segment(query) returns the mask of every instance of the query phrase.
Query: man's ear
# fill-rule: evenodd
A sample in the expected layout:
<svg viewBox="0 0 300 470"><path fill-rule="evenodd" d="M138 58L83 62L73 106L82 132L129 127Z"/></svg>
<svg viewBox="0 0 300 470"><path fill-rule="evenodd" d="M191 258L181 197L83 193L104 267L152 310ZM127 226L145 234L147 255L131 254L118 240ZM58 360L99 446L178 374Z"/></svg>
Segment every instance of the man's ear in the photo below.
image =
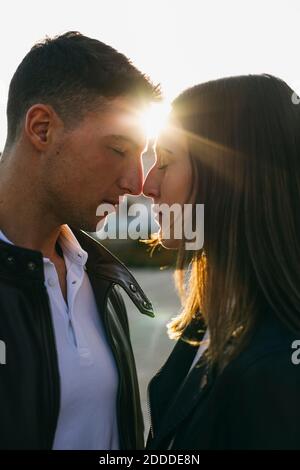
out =
<svg viewBox="0 0 300 470"><path fill-rule="evenodd" d="M24 130L27 137L35 148L40 151L44 151L48 147L51 142L53 138L53 133L58 123L58 117L52 107L48 105L40 104L35 104L27 111L25 121L25 126Z"/></svg>

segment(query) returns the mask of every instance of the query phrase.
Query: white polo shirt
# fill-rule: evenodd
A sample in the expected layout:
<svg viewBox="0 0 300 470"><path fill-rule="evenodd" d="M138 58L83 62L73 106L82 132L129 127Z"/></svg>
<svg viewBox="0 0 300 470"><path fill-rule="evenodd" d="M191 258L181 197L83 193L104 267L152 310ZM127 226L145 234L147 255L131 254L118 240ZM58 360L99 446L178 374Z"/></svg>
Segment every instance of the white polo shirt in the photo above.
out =
<svg viewBox="0 0 300 470"><path fill-rule="evenodd" d="M67 271L67 305L63 297L55 265L47 258L43 258L45 283L48 292L55 334L58 357L60 380L60 409L53 447L53 449L106 450L112 450L119 449L119 441L116 406L118 383L118 374L113 356L107 341L102 323L98 313L94 295L85 268L88 255L81 247L69 227L63 225L58 241L63 253ZM7 242L11 243L4 235L0 230L0 239Z"/></svg>

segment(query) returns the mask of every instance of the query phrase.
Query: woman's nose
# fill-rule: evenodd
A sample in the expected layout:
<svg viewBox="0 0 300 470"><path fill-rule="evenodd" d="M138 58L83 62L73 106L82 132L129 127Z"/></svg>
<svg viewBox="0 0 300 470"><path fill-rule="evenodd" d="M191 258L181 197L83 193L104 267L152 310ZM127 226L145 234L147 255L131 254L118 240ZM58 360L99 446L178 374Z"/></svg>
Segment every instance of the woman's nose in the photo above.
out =
<svg viewBox="0 0 300 470"><path fill-rule="evenodd" d="M154 199L158 198L160 194L160 183L157 177L158 176L156 170L155 172L155 167L152 167L149 171L145 179L143 186L143 193L146 197L150 197Z"/></svg>

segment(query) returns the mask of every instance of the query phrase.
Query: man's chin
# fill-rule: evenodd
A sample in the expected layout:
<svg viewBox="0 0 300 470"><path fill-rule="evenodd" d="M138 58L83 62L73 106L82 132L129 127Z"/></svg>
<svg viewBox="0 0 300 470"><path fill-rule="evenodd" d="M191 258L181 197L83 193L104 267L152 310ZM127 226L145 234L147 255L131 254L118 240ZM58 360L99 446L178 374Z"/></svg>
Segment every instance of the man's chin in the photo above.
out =
<svg viewBox="0 0 300 470"><path fill-rule="evenodd" d="M92 220L81 221L80 223L73 225L73 227L79 230L82 230L91 233L96 233L100 231L105 225L107 221L107 216L102 216L104 217L96 217Z"/></svg>
<svg viewBox="0 0 300 470"><path fill-rule="evenodd" d="M107 216L102 216L104 217L98 217L90 224L89 225L90 230L89 231L93 233L97 233L101 231L103 229L107 222Z"/></svg>

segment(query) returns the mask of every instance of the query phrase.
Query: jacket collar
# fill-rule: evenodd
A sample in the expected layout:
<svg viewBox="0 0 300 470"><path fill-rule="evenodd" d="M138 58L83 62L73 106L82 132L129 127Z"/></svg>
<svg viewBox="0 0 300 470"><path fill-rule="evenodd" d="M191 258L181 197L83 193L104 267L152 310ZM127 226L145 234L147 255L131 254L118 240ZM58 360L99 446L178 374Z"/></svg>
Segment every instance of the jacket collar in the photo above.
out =
<svg viewBox="0 0 300 470"><path fill-rule="evenodd" d="M87 251L88 255L87 266L88 271L98 277L105 279L121 286L134 303L141 313L154 318L153 306L133 276L124 264L117 258L99 242L95 240L92 236L85 232L80 230L72 229L72 230L83 249Z"/></svg>
<svg viewBox="0 0 300 470"><path fill-rule="evenodd" d="M122 262L120 261L102 245L92 237L84 231L78 230L72 228L72 231L82 247L88 253L87 270L90 274L119 285L124 289L141 313L154 318L153 306L133 276ZM13 280L19 280L38 281L44 283L44 274L43 257L41 252L13 245L0 240L0 274Z"/></svg>

